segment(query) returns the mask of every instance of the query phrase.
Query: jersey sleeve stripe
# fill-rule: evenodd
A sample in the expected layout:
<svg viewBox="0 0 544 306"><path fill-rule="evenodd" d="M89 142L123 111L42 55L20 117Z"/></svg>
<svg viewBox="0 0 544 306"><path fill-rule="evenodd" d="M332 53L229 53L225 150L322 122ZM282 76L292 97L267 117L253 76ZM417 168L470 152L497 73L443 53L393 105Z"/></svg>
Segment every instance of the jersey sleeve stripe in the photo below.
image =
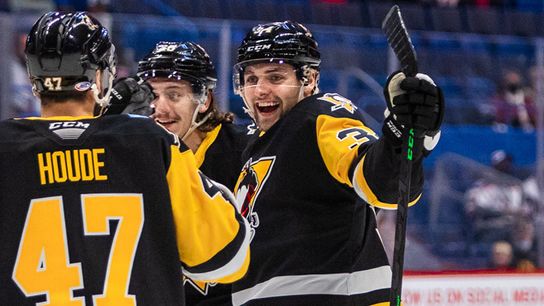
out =
<svg viewBox="0 0 544 306"><path fill-rule="evenodd" d="M250 226L245 219L239 214L234 215L238 222L245 226L241 226L235 238L225 247L212 258L204 263L199 265L190 267L186 266L183 268L190 274L199 274L219 269L224 263L226 261L237 256L232 254L238 254L247 239L249 239L249 228L244 225ZM217 182L213 181L213 183L221 192L223 196L229 200L234 209L236 209L235 203L236 201L231 191L223 185Z"/></svg>
<svg viewBox="0 0 544 306"><path fill-rule="evenodd" d="M373 206L380 208L389 210L393 210L397 209L397 203L388 203L380 201L368 184L363 172L363 167L366 155L364 155L357 165L354 171L353 176L352 182L355 190L359 197L360 197L366 202ZM419 194L413 201L409 202L409 207L415 205L419 200L422 194Z"/></svg>
<svg viewBox="0 0 544 306"><path fill-rule="evenodd" d="M240 232L241 239L237 236L234 242L241 240L241 245L236 244L238 250L237 252L228 263L214 270L206 271L202 271L203 269L199 266L201 272L192 272L191 268L182 267L182 270L185 275L194 280L201 281L211 281L223 283L229 283L240 279L248 269L250 256L249 251L250 238L249 223L243 218L242 218L245 230Z"/></svg>
<svg viewBox="0 0 544 306"><path fill-rule="evenodd" d="M317 118L316 125L316 132L317 142L322 159L327 169L331 176L341 183L352 187L352 183L349 177L349 171L352 165L358 156L358 147L365 143L369 143L376 140L377 138L374 132L363 124L361 121L350 118L339 118L328 115L321 115Z"/></svg>
<svg viewBox="0 0 544 306"><path fill-rule="evenodd" d="M216 280L234 273L240 277L244 274L247 269L244 265L249 245L249 226L243 217L236 213L237 209L232 201L233 195L227 190L222 190L212 181L200 173L196 167L194 156L190 150L180 152L177 147L171 146L172 161L167 174L177 239L179 256L187 276L195 280Z"/></svg>

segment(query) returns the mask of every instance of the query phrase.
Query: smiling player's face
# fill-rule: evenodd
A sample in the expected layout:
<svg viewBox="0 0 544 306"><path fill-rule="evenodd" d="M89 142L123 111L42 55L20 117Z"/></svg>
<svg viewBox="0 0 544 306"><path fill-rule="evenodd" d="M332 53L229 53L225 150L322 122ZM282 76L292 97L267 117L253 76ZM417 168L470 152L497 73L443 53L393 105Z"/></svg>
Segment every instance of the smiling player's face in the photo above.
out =
<svg viewBox="0 0 544 306"><path fill-rule="evenodd" d="M242 93L249 107L253 114L255 120L260 129L265 131L269 129L301 100L304 98L303 84L297 78L295 68L289 64L271 63L258 63L246 67L244 71L244 84L242 88Z"/></svg>
<svg viewBox="0 0 544 306"><path fill-rule="evenodd" d="M166 79L152 79L148 81L152 87L157 98L152 102L155 108L155 113L151 116L156 122L162 125L170 131L181 137L187 132L190 127L193 114L198 105L194 98L191 86L189 82L183 80L177 81Z"/></svg>

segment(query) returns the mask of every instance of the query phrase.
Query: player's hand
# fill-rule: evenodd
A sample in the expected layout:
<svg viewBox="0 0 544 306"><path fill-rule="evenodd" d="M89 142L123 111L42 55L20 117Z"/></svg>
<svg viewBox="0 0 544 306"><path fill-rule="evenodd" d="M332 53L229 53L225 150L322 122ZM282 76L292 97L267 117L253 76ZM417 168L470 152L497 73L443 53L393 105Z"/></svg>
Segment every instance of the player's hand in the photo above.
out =
<svg viewBox="0 0 544 306"><path fill-rule="evenodd" d="M393 114L396 121L403 126L410 126L421 134L415 137L421 137L426 134L436 134L440 128L442 122L444 111L444 99L440 89L428 75L419 73L414 77L406 77L403 72L396 72L388 78L384 91L388 110Z"/></svg>
<svg viewBox="0 0 544 306"><path fill-rule="evenodd" d="M154 113L154 109L150 103L156 98L151 87L148 83L144 82L139 77L128 77L126 78L120 78L114 83L111 95L110 105L104 115L119 114L135 114L149 116Z"/></svg>
<svg viewBox="0 0 544 306"><path fill-rule="evenodd" d="M415 136L419 138L424 137L424 153L429 153L436 145L440 137L440 127L443 119L444 111L444 98L440 89L428 75L419 73L414 77L407 77L401 72L396 72L389 77L384 88L384 92L387 104L383 129L384 134L394 140L394 144L400 145L403 132L406 126L414 128Z"/></svg>

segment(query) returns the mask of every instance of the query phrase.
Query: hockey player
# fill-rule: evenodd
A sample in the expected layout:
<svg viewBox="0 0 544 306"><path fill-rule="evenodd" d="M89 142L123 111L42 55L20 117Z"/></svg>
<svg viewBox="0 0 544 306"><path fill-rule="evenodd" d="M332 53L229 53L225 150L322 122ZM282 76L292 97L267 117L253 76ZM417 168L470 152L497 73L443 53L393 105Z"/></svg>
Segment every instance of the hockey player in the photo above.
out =
<svg viewBox="0 0 544 306"><path fill-rule="evenodd" d="M155 110L152 116L154 120L182 138L189 148L195 153L197 165L205 175L233 190L237 178L243 165L241 155L248 138L246 128L232 124L233 113L222 113L215 107L213 91L217 81L215 68L207 52L198 44L191 42L159 42L153 50L139 62L138 71L138 76L151 85L156 97L150 104ZM186 278L184 282L187 305L207 304L212 305L231 305L231 290L229 285L199 282Z"/></svg>
<svg viewBox="0 0 544 306"><path fill-rule="evenodd" d="M222 113L216 107L213 91L216 86L217 79L215 68L207 52L198 44L191 42L159 42L153 50L139 62L138 71L138 76L151 85L156 97L151 104L155 111L152 117L155 121L180 137L196 155L197 165L207 176L233 190L238 175L243 165L240 157L248 138L246 128L233 124L234 115L230 113Z"/></svg>
<svg viewBox="0 0 544 306"><path fill-rule="evenodd" d="M108 32L96 19L84 12L70 13L49 12L40 18L30 32L26 45L27 66L33 87L41 99L42 114L40 118L9 120L0 123L0 222L2 230L0 237L0 302L16 305L185 305L179 269L195 280L227 282L239 279L247 269L249 257L249 232L247 223L234 206L231 193L199 172L193 154L177 137L157 125L147 117L122 115L92 117L95 105L108 106L112 78L115 74L115 53Z"/></svg>
<svg viewBox="0 0 544 306"><path fill-rule="evenodd" d="M233 305L388 305L391 271L383 246L376 228L375 209L397 209L398 183L402 126L411 123L427 137L425 155L437 144L443 109L443 99L439 89L428 76L407 77L399 71L389 78L384 91L391 109L384 122L382 138L365 125L361 114L350 100L335 93L318 93L320 57L316 41L308 29L296 22L286 21L258 25L248 32L238 50L237 63L234 67L234 86L261 132L252 139L243 156L247 161L235 187L235 193L243 215L248 219L252 228L251 264L245 277L233 285ZM419 200L423 185L422 153L414 157L410 206Z"/></svg>

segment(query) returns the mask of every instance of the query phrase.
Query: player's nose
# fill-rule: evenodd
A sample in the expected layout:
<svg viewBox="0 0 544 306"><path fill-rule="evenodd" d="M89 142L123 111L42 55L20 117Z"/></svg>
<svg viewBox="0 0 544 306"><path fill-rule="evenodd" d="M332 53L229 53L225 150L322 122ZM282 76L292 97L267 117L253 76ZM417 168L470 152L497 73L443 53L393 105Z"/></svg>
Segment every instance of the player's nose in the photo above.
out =
<svg viewBox="0 0 544 306"><path fill-rule="evenodd" d="M157 117L167 115L170 111L169 103L159 96L152 102L152 106L154 106L155 110L155 112L153 116L156 118Z"/></svg>
<svg viewBox="0 0 544 306"><path fill-rule="evenodd" d="M262 96L267 94L270 92L271 88L270 84L268 82L261 80L255 85L255 90L258 96Z"/></svg>

